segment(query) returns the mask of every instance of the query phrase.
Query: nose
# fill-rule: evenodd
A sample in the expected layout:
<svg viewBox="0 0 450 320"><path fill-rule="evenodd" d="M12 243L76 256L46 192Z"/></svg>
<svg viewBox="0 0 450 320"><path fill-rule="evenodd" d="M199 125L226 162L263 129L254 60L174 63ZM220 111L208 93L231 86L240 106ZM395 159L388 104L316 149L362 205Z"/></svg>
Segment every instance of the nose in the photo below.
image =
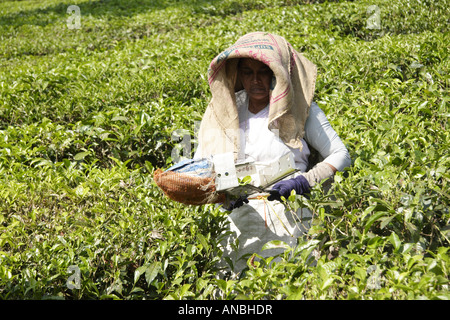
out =
<svg viewBox="0 0 450 320"><path fill-rule="evenodd" d="M254 72L252 76L251 82L252 81L253 83L257 83L261 82L261 78L258 74L257 72Z"/></svg>

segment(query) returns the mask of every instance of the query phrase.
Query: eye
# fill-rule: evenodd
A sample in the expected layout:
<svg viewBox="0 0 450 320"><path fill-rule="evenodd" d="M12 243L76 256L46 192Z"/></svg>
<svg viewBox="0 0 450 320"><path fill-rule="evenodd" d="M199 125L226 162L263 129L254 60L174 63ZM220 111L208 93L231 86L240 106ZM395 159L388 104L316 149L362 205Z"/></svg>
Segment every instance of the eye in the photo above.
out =
<svg viewBox="0 0 450 320"><path fill-rule="evenodd" d="M272 70L269 68L265 68L261 70L260 69L260 73L264 75L270 75L272 74Z"/></svg>

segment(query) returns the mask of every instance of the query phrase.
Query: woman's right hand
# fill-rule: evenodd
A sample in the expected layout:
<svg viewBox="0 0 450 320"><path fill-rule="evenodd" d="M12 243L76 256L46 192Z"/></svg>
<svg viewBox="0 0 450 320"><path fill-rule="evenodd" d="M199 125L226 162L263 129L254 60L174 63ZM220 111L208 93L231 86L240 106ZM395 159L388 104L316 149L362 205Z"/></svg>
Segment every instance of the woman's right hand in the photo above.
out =
<svg viewBox="0 0 450 320"><path fill-rule="evenodd" d="M296 194L301 195L309 192L311 188L309 183L303 175L298 176L287 180L283 180L274 185L274 186L269 192L271 193L267 199L270 201L276 200L281 201L281 196L288 198L293 190L295 190Z"/></svg>

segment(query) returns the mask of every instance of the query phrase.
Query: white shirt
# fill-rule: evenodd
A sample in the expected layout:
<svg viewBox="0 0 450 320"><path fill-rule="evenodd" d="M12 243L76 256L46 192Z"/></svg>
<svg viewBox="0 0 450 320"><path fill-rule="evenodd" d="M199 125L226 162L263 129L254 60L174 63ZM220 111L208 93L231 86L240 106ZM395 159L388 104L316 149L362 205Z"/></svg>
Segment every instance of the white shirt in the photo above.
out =
<svg viewBox="0 0 450 320"><path fill-rule="evenodd" d="M319 152L324 159L323 161L335 167L338 171L342 171L347 167L351 166L351 159L347 149L336 132L331 126L325 114L315 102L312 102L307 120L305 124L305 133L304 138L310 146Z"/></svg>
<svg viewBox="0 0 450 320"><path fill-rule="evenodd" d="M305 172L308 165L308 157L310 153L309 148L303 139L303 147L302 151L288 147L276 134L268 129L268 125L269 105L255 115L248 110L248 97L245 91L241 91L236 94L236 99L240 123L240 147L241 152L237 161L272 162L289 153L293 153L296 169Z"/></svg>

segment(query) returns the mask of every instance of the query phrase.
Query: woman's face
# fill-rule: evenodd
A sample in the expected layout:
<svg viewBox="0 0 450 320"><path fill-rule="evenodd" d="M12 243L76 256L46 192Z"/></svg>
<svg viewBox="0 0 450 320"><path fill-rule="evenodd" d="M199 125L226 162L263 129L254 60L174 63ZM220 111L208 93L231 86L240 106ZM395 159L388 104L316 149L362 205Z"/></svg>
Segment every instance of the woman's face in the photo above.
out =
<svg viewBox="0 0 450 320"><path fill-rule="evenodd" d="M248 58L243 58L239 63L238 72L244 88L249 96L250 99L256 101L264 101L268 104L270 97L270 91L273 74L272 70L265 64L259 61Z"/></svg>

